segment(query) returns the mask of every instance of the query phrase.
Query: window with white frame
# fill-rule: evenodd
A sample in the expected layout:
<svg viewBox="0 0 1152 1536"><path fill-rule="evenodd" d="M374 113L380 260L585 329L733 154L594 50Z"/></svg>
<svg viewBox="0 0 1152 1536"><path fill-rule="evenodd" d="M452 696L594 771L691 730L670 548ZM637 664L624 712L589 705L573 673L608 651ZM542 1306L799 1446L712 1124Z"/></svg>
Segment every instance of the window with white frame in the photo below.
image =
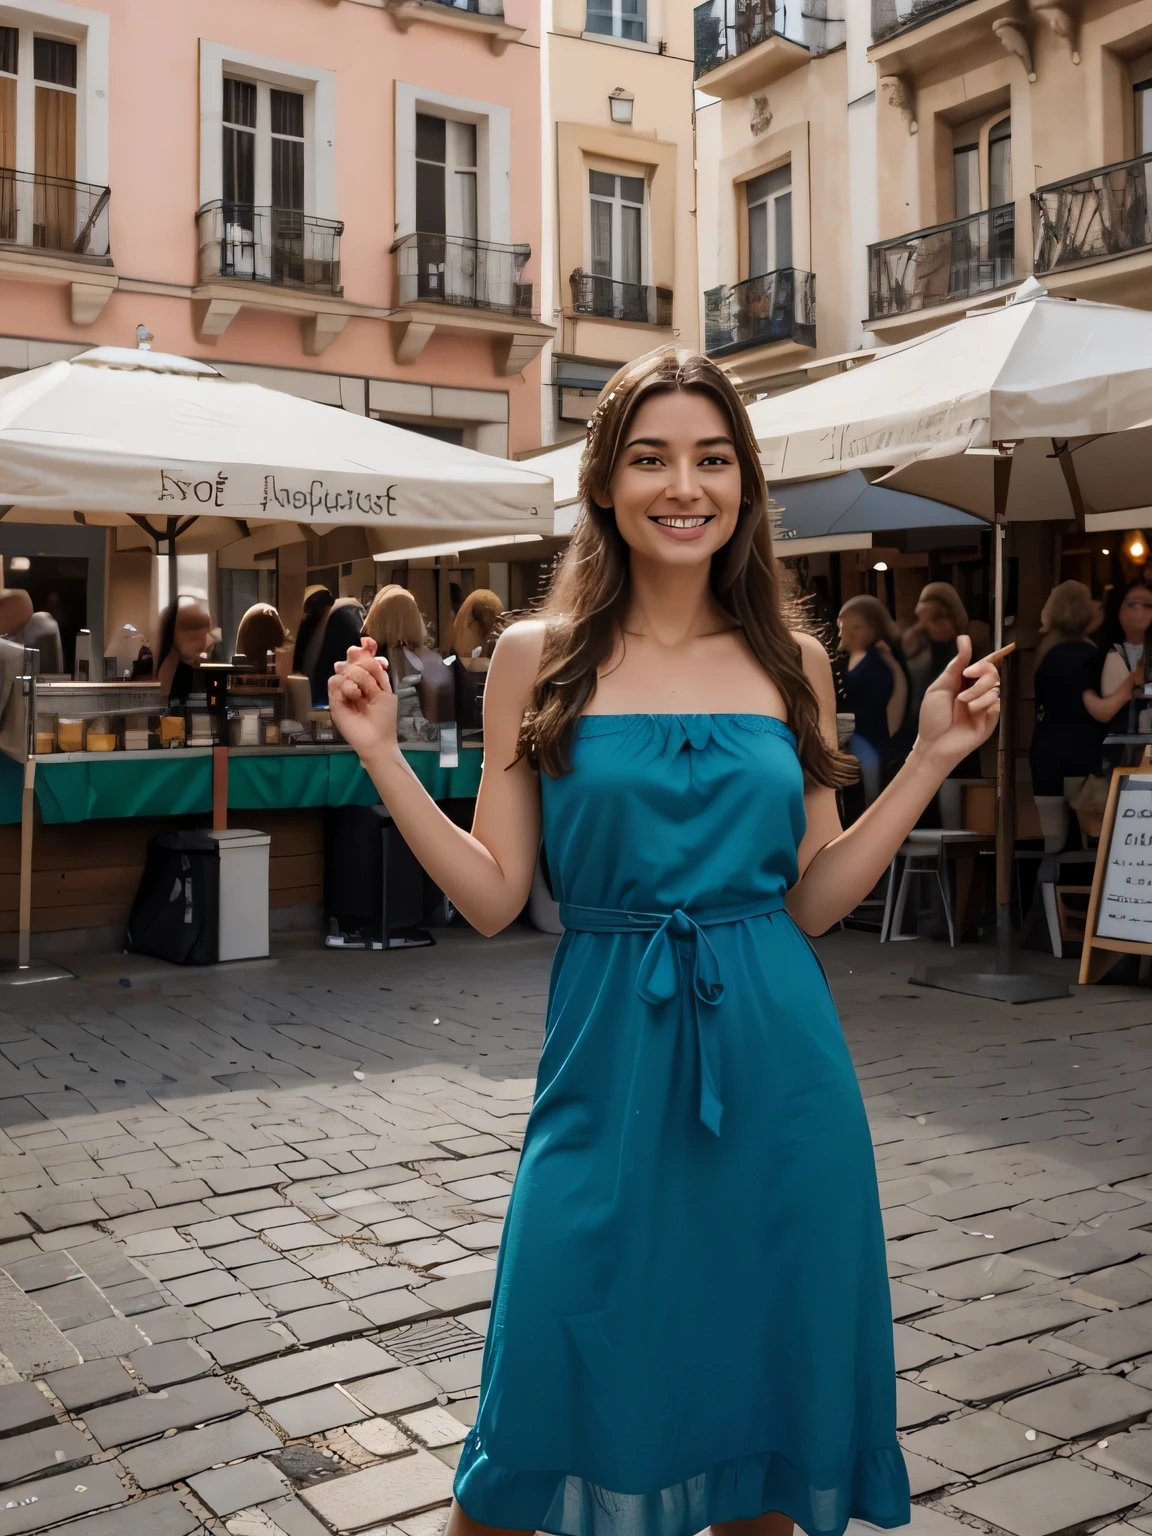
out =
<svg viewBox="0 0 1152 1536"><path fill-rule="evenodd" d="M646 0L587 0L586 21L585 30L589 33L612 36L629 41L646 42Z"/></svg>
<svg viewBox="0 0 1152 1536"><path fill-rule="evenodd" d="M77 109L78 45L75 41L44 35L35 27L0 25L0 239L52 250L72 251L77 237Z"/></svg>
<svg viewBox="0 0 1152 1536"><path fill-rule="evenodd" d="M453 120L427 113L418 113L416 117L416 229L422 233L475 241L478 234L478 136L476 123Z"/></svg>
<svg viewBox="0 0 1152 1536"><path fill-rule="evenodd" d="M259 80L225 75L223 84L221 189L223 235L221 269L224 275L254 277L274 281L302 281L306 264L315 271L315 239L305 227L307 153L304 92L287 89Z"/></svg>
<svg viewBox="0 0 1152 1536"><path fill-rule="evenodd" d="M792 246L791 165L787 164L749 180L745 185L748 231L748 277L753 278L793 267Z"/></svg>
<svg viewBox="0 0 1152 1536"><path fill-rule="evenodd" d="M590 270L593 277L634 285L644 283L645 259L646 182L643 176L618 175L591 169L589 175L590 213Z"/></svg>

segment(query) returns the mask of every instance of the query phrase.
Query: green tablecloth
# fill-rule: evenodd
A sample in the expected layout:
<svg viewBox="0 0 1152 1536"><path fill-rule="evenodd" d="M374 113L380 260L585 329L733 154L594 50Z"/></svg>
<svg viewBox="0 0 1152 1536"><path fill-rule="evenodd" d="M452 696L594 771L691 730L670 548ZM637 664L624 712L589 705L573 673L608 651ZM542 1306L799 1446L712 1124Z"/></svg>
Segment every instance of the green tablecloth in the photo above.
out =
<svg viewBox="0 0 1152 1536"><path fill-rule="evenodd" d="M265 753L229 757L229 807L236 810L316 806L366 805L379 803L379 794L353 752L325 754L303 753L295 756L291 751L285 754ZM458 768L441 769L437 752L411 751L403 755L433 799L474 797L478 792L483 754L478 750L462 750Z"/></svg>
<svg viewBox="0 0 1152 1536"><path fill-rule="evenodd" d="M90 759L71 762L37 761L34 789L44 823L76 823L105 818L160 817L207 813L212 809L212 756L185 757L180 751L159 751L145 760Z"/></svg>
<svg viewBox="0 0 1152 1536"><path fill-rule="evenodd" d="M114 755L71 762L38 759L35 782L38 803L44 823L77 823L101 818L173 816L208 813L212 807L212 756L194 756L174 750L128 760ZM377 804L379 796L353 752L297 752L293 750L229 757L229 807L237 811ZM458 768L441 769L437 752L409 751L404 756L434 799L474 797L478 792L483 754L477 749L462 750ZM0 824L19 822L22 766L0 754Z"/></svg>

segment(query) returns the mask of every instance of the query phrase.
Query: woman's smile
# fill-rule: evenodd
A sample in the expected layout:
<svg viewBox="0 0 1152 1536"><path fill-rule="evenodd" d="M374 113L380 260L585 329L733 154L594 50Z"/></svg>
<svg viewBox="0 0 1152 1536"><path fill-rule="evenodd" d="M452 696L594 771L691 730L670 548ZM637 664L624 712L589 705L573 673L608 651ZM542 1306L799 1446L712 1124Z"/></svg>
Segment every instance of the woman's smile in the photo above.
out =
<svg viewBox="0 0 1152 1536"><path fill-rule="evenodd" d="M668 514L649 515L649 521L661 528L668 536L681 541L690 540L701 536L703 530L712 520L714 514L693 516L680 516Z"/></svg>

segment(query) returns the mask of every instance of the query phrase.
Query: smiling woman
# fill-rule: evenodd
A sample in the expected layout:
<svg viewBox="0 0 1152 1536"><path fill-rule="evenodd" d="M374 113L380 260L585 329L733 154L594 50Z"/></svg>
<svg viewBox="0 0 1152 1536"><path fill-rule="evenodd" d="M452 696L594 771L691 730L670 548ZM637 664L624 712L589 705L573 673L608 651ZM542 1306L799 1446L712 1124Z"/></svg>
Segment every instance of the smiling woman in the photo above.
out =
<svg viewBox="0 0 1152 1536"><path fill-rule="evenodd" d="M408 845L461 912L484 934L506 927L527 902L542 838L565 932L556 951L536 1095L504 1228L476 1422L461 1451L447 1536L538 1530L565 1536L778 1536L842 1536L850 1517L891 1528L909 1521L908 1483L895 1429L895 1376L884 1242L867 1119L830 993L810 941L866 896L951 767L989 734L999 712L993 660L970 665L970 641L924 699L918 745L894 782L847 832L840 831L834 788L849 767L835 748L835 699L828 656L811 636L790 631L777 584L761 469L743 403L710 360L666 348L617 373L594 414L581 474L583 508L548 601L536 616L507 628L495 648L484 699L485 765L472 834L452 825L415 780L395 745L396 700L371 639L354 649L329 690L334 720L366 766Z"/></svg>

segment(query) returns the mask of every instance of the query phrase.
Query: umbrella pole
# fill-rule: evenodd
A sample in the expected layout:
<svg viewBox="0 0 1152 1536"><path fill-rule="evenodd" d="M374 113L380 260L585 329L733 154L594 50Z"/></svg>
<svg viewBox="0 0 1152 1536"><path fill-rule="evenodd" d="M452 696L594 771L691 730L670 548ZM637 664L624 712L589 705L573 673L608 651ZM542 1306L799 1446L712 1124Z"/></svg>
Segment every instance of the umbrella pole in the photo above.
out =
<svg viewBox="0 0 1152 1536"><path fill-rule="evenodd" d="M995 846L996 878L996 969L992 972L975 972L943 967L926 967L922 976L910 978L914 982L944 990L1015 1004L1069 996L1069 986L1057 978L1013 970L1014 953L1011 900L1014 865L1014 769L1011 667L1001 662L1002 689L997 749L997 812ZM993 614L994 650L1003 645L1005 611L1004 550L1012 459L1007 453L994 461L994 500L995 518L993 542L994 609Z"/></svg>

